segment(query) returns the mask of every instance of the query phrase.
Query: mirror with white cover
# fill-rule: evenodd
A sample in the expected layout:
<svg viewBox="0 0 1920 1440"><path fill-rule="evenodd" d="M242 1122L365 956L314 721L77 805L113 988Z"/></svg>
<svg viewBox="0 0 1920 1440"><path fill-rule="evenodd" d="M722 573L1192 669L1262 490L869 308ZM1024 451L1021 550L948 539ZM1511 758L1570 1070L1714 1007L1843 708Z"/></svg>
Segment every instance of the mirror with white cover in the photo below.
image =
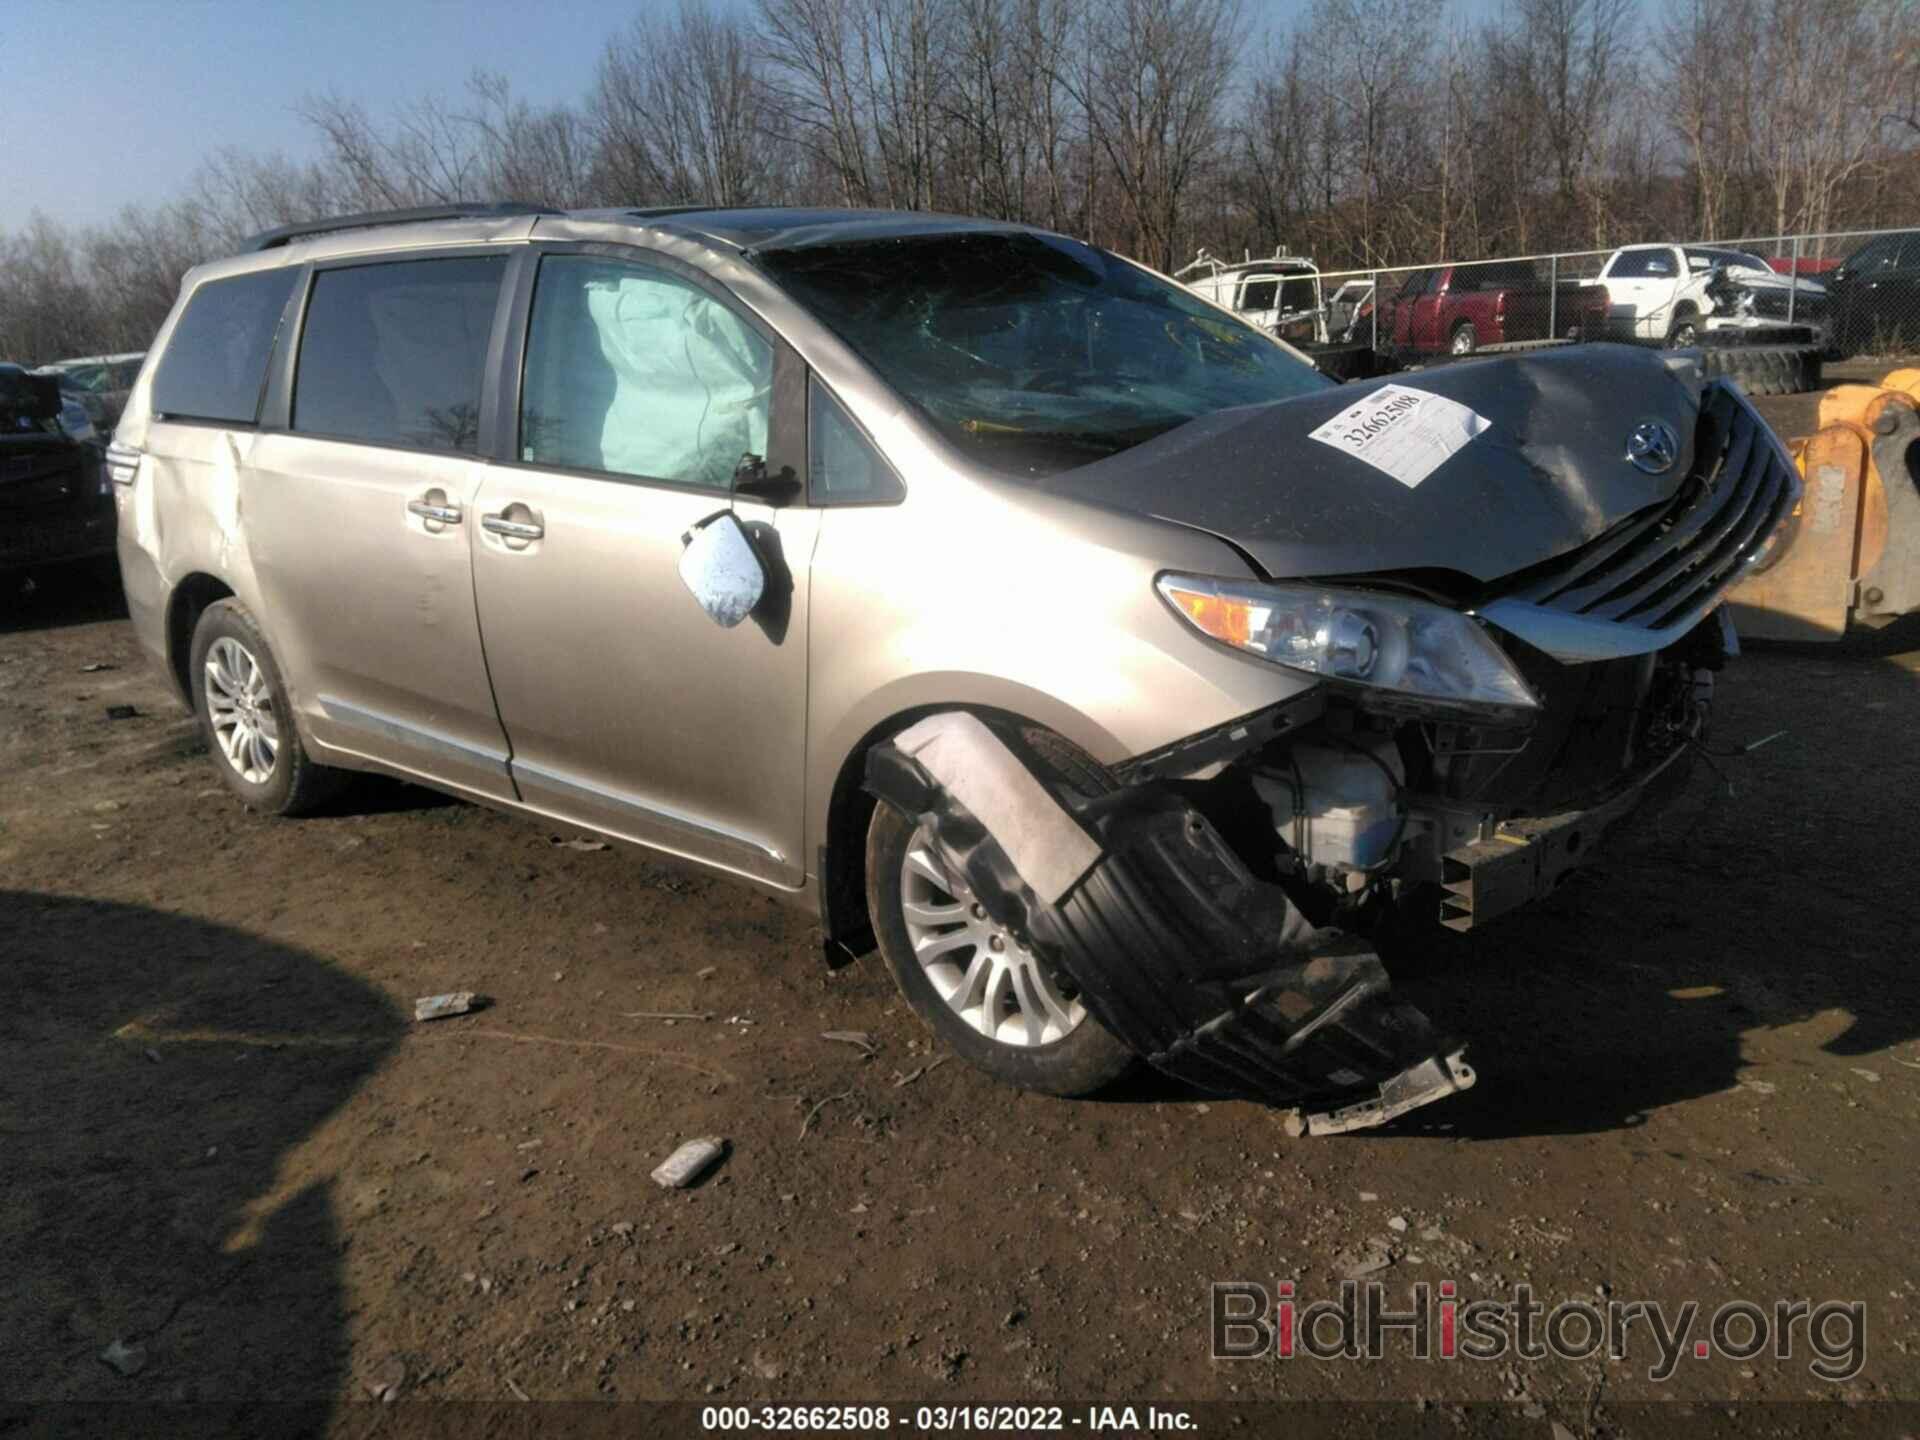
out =
<svg viewBox="0 0 1920 1440"><path fill-rule="evenodd" d="M719 626L730 629L740 624L758 605L766 589L766 571L743 526L731 511L720 511L686 534L679 569L681 579L698 603Z"/></svg>

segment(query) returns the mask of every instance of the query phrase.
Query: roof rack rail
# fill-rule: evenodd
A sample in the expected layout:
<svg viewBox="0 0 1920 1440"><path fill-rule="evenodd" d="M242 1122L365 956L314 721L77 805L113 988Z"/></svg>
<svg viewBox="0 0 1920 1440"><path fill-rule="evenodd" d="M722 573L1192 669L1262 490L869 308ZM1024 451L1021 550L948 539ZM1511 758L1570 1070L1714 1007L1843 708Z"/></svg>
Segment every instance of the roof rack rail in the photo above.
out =
<svg viewBox="0 0 1920 1440"><path fill-rule="evenodd" d="M373 211L296 223L271 229L251 237L242 244L240 253L253 253L287 245L301 239L349 230L450 219L474 219L552 214L559 213L549 207L514 201L471 203Z"/></svg>

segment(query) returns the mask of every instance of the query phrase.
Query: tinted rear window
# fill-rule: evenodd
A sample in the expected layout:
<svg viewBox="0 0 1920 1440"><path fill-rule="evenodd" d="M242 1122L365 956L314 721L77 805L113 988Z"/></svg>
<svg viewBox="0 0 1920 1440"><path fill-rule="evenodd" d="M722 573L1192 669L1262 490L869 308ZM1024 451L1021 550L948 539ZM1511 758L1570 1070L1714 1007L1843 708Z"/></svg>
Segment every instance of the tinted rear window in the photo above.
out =
<svg viewBox="0 0 1920 1440"><path fill-rule="evenodd" d="M296 431L369 442L472 453L476 448L483 372L505 257L496 256L383 263L318 272L308 304L293 394L291 425Z"/></svg>
<svg viewBox="0 0 1920 1440"><path fill-rule="evenodd" d="M176 327L153 380L151 407L159 415L249 425L255 422L275 336L296 272L282 268L206 282L195 289Z"/></svg>
<svg viewBox="0 0 1920 1440"><path fill-rule="evenodd" d="M1670 276L1675 272L1672 252L1664 249L1643 249L1639 250L1624 250L1619 254L1608 273L1611 278L1637 278L1655 275Z"/></svg>

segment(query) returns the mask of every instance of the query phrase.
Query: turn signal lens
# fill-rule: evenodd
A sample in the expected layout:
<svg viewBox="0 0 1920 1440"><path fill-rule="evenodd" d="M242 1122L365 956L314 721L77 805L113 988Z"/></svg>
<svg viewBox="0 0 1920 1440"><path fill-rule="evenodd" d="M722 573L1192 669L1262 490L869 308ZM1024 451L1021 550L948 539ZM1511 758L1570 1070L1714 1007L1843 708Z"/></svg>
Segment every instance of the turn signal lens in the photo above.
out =
<svg viewBox="0 0 1920 1440"><path fill-rule="evenodd" d="M1254 605L1248 600L1172 588L1166 592L1194 626L1212 638L1240 648L1248 648L1255 625Z"/></svg>

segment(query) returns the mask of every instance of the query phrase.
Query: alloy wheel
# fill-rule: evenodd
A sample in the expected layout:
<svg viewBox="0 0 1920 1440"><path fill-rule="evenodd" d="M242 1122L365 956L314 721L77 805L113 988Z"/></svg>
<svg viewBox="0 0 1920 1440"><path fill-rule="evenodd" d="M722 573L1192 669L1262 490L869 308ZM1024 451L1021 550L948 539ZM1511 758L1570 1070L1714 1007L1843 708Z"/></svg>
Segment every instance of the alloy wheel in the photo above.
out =
<svg viewBox="0 0 1920 1440"><path fill-rule="evenodd" d="M1087 1010L1077 997L1062 993L1039 960L989 917L964 881L951 875L928 843L924 827L913 836L902 863L899 883L902 910L912 950L936 994L971 1028L994 1042L1023 1048L1051 1044L1064 1039L1087 1019Z"/></svg>
<svg viewBox="0 0 1920 1440"><path fill-rule="evenodd" d="M204 690L209 720L219 750L238 775L250 784L265 784L272 775L279 749L278 724L266 675L256 658L237 640L223 635L208 648L204 668Z"/></svg>

